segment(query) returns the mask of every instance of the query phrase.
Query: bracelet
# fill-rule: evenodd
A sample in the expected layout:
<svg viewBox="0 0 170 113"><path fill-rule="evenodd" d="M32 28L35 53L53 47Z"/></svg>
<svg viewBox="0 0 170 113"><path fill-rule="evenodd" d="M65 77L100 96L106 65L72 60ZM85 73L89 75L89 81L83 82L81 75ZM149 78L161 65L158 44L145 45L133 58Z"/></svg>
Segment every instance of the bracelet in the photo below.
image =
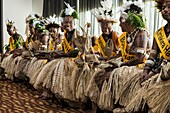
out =
<svg viewBox="0 0 170 113"><path fill-rule="evenodd" d="M146 61L146 64L148 64L152 66L156 63L155 62L149 59Z"/></svg>

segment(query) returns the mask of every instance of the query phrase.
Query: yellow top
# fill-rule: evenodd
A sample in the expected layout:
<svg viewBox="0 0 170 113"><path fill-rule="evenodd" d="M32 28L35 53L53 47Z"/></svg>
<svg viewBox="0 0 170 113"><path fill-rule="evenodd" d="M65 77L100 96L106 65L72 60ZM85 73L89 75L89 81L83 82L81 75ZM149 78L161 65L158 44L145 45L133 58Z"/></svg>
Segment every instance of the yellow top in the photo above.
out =
<svg viewBox="0 0 170 113"><path fill-rule="evenodd" d="M33 39L31 39L35 36L33 35L31 35L30 41L28 36L26 39L26 47L28 47L28 44L31 43L29 42L34 43Z"/></svg>
<svg viewBox="0 0 170 113"><path fill-rule="evenodd" d="M54 50L54 47L55 43L53 39L51 38L50 37L49 46L49 50Z"/></svg>
<svg viewBox="0 0 170 113"><path fill-rule="evenodd" d="M126 34L128 33L124 32L119 38L118 40L119 42L120 50L121 48L122 57L124 61L125 62L126 62L136 57L135 55L131 55L126 52L127 45L127 41Z"/></svg>
<svg viewBox="0 0 170 113"><path fill-rule="evenodd" d="M164 27L161 27L154 35L154 37L156 41L161 52L161 57L162 55L165 59L169 59L170 57L170 44L166 36L164 29Z"/></svg>
<svg viewBox="0 0 170 113"><path fill-rule="evenodd" d="M66 35L66 30L64 30L64 38L62 44L62 48L63 48L65 53L67 53L71 50L73 50L75 49L71 47L67 40Z"/></svg>
<svg viewBox="0 0 170 113"><path fill-rule="evenodd" d="M95 46L93 47L96 52L99 48L99 50L100 52L104 58L107 58L108 57L105 52L106 52L106 48L105 50L106 46L106 43L103 37L102 36L101 34L97 40L96 39L97 46ZM112 56L115 56L117 54L114 52L112 52Z"/></svg>
<svg viewBox="0 0 170 113"><path fill-rule="evenodd" d="M9 41L10 47L10 51L14 50L15 48L15 44L14 46L15 41L14 41L13 37L10 37Z"/></svg>

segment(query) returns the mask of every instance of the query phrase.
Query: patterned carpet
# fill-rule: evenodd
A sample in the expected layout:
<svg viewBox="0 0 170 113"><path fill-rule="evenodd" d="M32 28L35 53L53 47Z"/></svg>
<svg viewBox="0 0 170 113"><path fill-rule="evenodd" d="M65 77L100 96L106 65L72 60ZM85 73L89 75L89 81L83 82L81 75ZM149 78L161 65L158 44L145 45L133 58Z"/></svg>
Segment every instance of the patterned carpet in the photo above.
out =
<svg viewBox="0 0 170 113"><path fill-rule="evenodd" d="M40 93L38 91L28 90L24 83L16 83L12 82L9 80L4 79L0 79L0 113L37 113L86 113L79 109L66 108L62 108L61 106L46 100L43 100L39 98Z"/></svg>

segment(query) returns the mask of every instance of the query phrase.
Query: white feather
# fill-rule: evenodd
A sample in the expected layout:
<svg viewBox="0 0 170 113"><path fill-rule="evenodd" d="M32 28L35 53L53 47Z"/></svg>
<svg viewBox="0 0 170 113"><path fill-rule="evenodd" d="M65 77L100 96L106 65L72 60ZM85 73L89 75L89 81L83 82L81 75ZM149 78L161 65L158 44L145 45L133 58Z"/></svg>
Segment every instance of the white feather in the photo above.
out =
<svg viewBox="0 0 170 113"><path fill-rule="evenodd" d="M127 0L123 0L123 4L127 2Z"/></svg>
<svg viewBox="0 0 170 113"><path fill-rule="evenodd" d="M72 15L72 14L75 10L74 11L73 7L69 6L71 5L69 4L65 2L64 2L67 7L65 10L65 14L68 15Z"/></svg>
<svg viewBox="0 0 170 113"><path fill-rule="evenodd" d="M111 17L113 16L108 13L108 12L112 11L112 7L113 3L112 5L112 0L103 0L105 1L101 1L101 5L102 7L97 8L99 9L94 8L96 9L91 10L92 14L98 19L109 20L115 20Z"/></svg>
<svg viewBox="0 0 170 113"><path fill-rule="evenodd" d="M36 24L40 24L40 22L41 21L37 20L33 22L33 26L35 29L36 25Z"/></svg>
<svg viewBox="0 0 170 113"><path fill-rule="evenodd" d="M46 25L51 24L61 24L59 22L59 18L57 18L55 14L53 16L49 16L49 17L45 19Z"/></svg>
<svg viewBox="0 0 170 113"><path fill-rule="evenodd" d="M101 5L104 7L102 8L108 11L110 11L112 7L112 0L104 0L106 1L101 1Z"/></svg>
<svg viewBox="0 0 170 113"><path fill-rule="evenodd" d="M133 1L129 1L123 0L123 4L120 9L120 11L121 15L125 15L126 14L127 16L127 13L125 13L125 10L130 9L130 6L133 4L141 8L142 10L144 7L144 2L143 4L142 0L131 2ZM142 13L142 12L141 11L141 13Z"/></svg>

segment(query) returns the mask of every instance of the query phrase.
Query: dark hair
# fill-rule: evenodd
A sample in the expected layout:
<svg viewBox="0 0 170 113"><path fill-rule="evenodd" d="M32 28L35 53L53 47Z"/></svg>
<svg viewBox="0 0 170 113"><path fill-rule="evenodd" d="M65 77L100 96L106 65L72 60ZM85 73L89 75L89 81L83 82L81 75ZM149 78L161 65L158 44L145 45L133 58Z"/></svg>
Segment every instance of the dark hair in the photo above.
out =
<svg viewBox="0 0 170 113"><path fill-rule="evenodd" d="M14 26L12 25L6 25L7 28L12 28Z"/></svg>
<svg viewBox="0 0 170 113"><path fill-rule="evenodd" d="M139 13L142 12L142 9L136 5L135 4L131 4L130 7L130 9L126 9L125 11L126 13L131 12L136 12L137 14L141 14Z"/></svg>
<svg viewBox="0 0 170 113"><path fill-rule="evenodd" d="M165 0L153 0L156 2L156 6L154 7L157 7L159 10L160 12L162 9L162 7L165 2Z"/></svg>
<svg viewBox="0 0 170 113"><path fill-rule="evenodd" d="M57 28L61 27L57 24L51 24L53 23L46 25L46 29L48 30L52 27Z"/></svg>

